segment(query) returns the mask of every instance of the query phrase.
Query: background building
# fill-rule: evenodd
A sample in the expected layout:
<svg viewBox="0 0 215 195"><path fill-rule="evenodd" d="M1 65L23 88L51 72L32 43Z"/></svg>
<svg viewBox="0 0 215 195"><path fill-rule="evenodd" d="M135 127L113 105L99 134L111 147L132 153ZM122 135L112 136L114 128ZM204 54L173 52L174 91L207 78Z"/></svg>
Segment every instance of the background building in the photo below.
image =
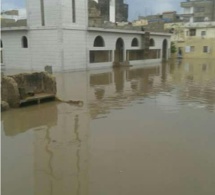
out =
<svg viewBox="0 0 215 195"><path fill-rule="evenodd" d="M178 50L181 49L183 54L183 58L206 58L215 59L215 40L214 42L215 36L215 22L200 22L198 23L177 23L167 24L165 25L166 29L173 29L173 32L171 40L174 42Z"/></svg>
<svg viewBox="0 0 215 195"><path fill-rule="evenodd" d="M186 2L182 2L181 5L181 6L184 10L183 15L182 14L184 22L198 22L211 21L215 21L215 0L187 0Z"/></svg>
<svg viewBox="0 0 215 195"><path fill-rule="evenodd" d="M127 22L128 20L128 11L129 7L127 3L126 5L124 2L124 0L98 0L98 5L101 12L101 16L103 17L104 21L119 22ZM116 13L111 13L114 12ZM115 18L112 18L113 17Z"/></svg>

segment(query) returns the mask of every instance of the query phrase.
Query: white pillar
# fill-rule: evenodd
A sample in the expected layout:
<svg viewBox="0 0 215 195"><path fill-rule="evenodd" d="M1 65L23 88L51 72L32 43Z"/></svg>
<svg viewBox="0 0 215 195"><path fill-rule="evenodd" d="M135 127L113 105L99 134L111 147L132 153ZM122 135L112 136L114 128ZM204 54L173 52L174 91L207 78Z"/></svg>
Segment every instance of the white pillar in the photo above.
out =
<svg viewBox="0 0 215 195"><path fill-rule="evenodd" d="M109 15L109 21L115 23L116 21L115 13L116 7L115 0L110 0Z"/></svg>

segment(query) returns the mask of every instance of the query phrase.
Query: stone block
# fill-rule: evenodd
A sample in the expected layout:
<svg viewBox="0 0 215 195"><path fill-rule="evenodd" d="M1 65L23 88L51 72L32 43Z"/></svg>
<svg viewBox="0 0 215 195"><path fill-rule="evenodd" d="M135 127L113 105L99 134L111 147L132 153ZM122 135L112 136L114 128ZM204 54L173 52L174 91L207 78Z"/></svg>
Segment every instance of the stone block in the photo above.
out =
<svg viewBox="0 0 215 195"><path fill-rule="evenodd" d="M4 101L8 103L10 107L19 107L20 97L20 96L17 83L16 82L13 78L4 76L3 78L2 76L1 85L1 95L2 101Z"/></svg>

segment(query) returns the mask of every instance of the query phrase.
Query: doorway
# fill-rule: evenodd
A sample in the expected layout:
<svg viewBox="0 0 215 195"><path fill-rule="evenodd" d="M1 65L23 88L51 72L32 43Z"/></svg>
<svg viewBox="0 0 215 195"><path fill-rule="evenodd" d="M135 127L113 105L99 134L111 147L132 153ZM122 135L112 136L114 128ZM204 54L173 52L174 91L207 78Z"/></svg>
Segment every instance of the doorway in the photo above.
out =
<svg viewBox="0 0 215 195"><path fill-rule="evenodd" d="M163 41L162 52L163 50L162 54L162 58L163 60L167 60L168 52L168 43L166 39Z"/></svg>
<svg viewBox="0 0 215 195"><path fill-rule="evenodd" d="M118 38L116 42L116 44L115 57L114 61L117 62L123 62L124 60L124 42L122 38Z"/></svg>

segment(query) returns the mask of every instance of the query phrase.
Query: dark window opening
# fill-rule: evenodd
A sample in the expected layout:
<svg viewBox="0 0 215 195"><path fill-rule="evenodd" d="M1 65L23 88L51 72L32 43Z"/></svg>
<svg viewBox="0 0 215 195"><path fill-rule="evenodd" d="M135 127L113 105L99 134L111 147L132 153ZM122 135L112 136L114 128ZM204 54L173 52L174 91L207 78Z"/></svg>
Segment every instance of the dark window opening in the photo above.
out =
<svg viewBox="0 0 215 195"><path fill-rule="evenodd" d="M195 12L205 12L205 7L195 7Z"/></svg>
<svg viewBox="0 0 215 195"><path fill-rule="evenodd" d="M137 38L134 38L132 41L131 47L132 46L133 47L137 47L139 45L138 42Z"/></svg>
<svg viewBox="0 0 215 195"><path fill-rule="evenodd" d="M22 39L22 47L24 48L28 48L28 40L26 36L23 36Z"/></svg>
<svg viewBox="0 0 215 195"><path fill-rule="evenodd" d="M145 59L144 54L144 50L127 50L126 54L127 52L127 59L128 61L141 60Z"/></svg>
<svg viewBox="0 0 215 195"><path fill-rule="evenodd" d="M101 36L97 36L94 41L94 47L104 47L105 45L103 38Z"/></svg>
<svg viewBox="0 0 215 195"><path fill-rule="evenodd" d="M203 53L209 53L209 47L207 46L203 46Z"/></svg>
<svg viewBox="0 0 215 195"><path fill-rule="evenodd" d="M206 35L206 31L201 31L201 36L205 36Z"/></svg>
<svg viewBox="0 0 215 195"><path fill-rule="evenodd" d="M2 47L3 49L3 44L2 40L0 40L1 44L0 42L1 46L0 44L1 48L0 46L1 50L0 48L0 53L1 63L3 63L3 51Z"/></svg>
<svg viewBox="0 0 215 195"><path fill-rule="evenodd" d="M75 6L76 8L75 1L75 0L72 0L72 20L74 24L76 21L76 9Z"/></svg>
<svg viewBox="0 0 215 195"><path fill-rule="evenodd" d="M154 50L149 50L148 59L159 59L160 58L161 50L159 49L152 49Z"/></svg>
<svg viewBox="0 0 215 195"><path fill-rule="evenodd" d="M154 39L150 39L150 46L155 46L155 44Z"/></svg>
<svg viewBox="0 0 215 195"><path fill-rule="evenodd" d="M189 32L191 33L189 33L191 37L192 36L196 36L196 29L190 29L190 31Z"/></svg>
<svg viewBox="0 0 215 195"><path fill-rule="evenodd" d="M44 5L44 0L40 0L41 12L41 25L44 26L45 26L45 18Z"/></svg>
<svg viewBox="0 0 215 195"><path fill-rule="evenodd" d="M108 50L106 51L90 51L90 63L98 63L107 62L111 62L112 60L112 51Z"/></svg>

